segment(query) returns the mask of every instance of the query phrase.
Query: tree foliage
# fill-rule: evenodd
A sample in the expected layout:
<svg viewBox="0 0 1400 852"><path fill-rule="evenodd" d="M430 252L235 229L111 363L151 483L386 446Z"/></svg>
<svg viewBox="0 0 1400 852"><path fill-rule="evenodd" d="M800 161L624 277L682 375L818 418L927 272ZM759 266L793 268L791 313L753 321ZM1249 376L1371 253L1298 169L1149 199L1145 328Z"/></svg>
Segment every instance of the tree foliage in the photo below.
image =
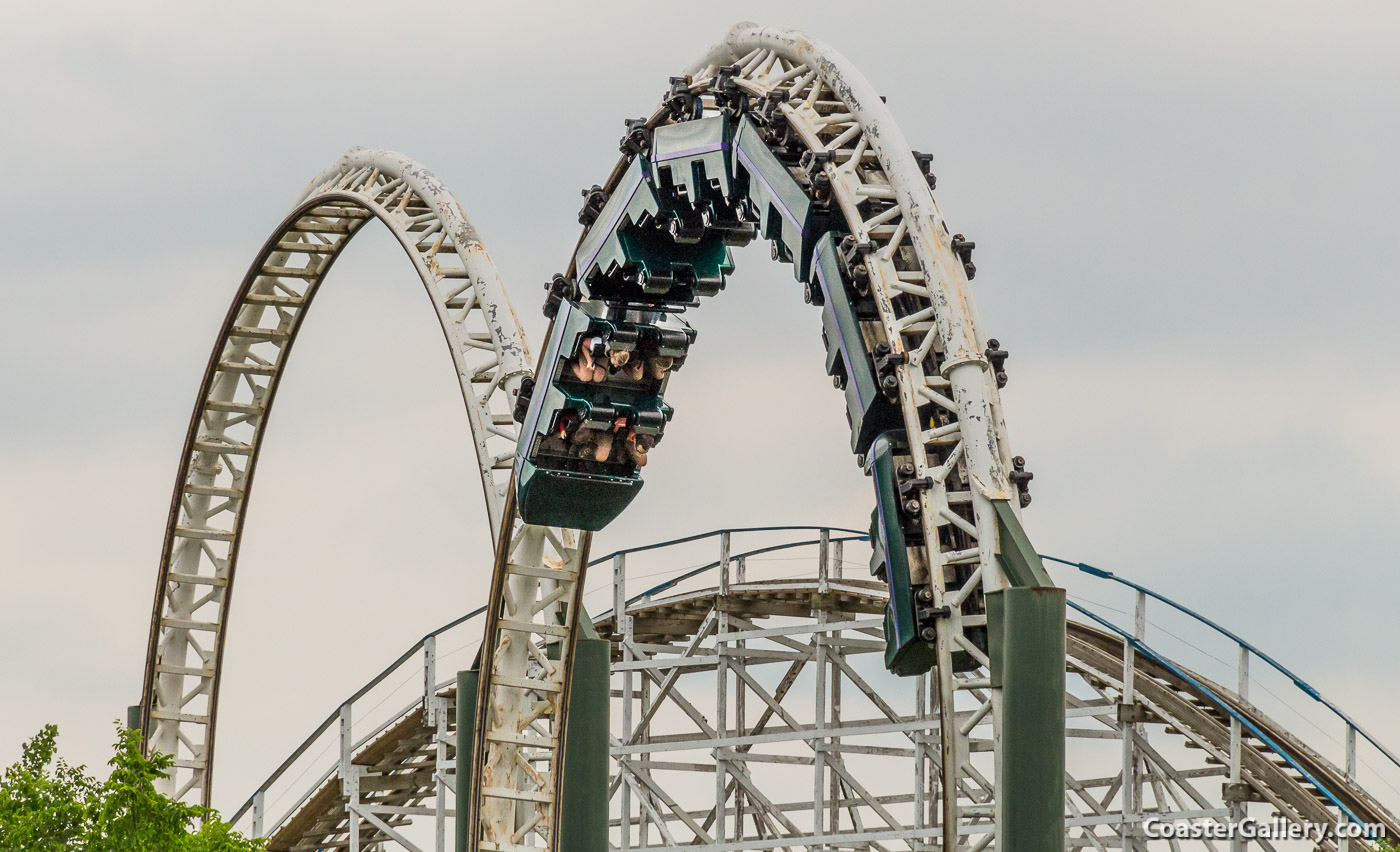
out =
<svg viewBox="0 0 1400 852"><path fill-rule="evenodd" d="M19 850L26 852L261 852L265 841L246 839L220 820L215 811L169 799L156 790L155 782L169 773L174 759L167 755L142 756L139 734L119 725L109 777L103 782L88 774L83 766L71 766L57 756L57 727L49 725L24 744L21 760L8 768L0 782L0 852Z"/></svg>

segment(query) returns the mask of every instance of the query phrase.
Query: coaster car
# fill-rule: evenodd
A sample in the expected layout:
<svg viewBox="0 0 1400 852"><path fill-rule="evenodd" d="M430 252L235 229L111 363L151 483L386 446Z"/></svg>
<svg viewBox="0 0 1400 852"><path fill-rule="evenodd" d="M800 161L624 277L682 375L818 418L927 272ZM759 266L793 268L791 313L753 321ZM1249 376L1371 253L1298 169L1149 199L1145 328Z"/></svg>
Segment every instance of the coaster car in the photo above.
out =
<svg viewBox="0 0 1400 852"><path fill-rule="evenodd" d="M720 291L733 267L729 246L748 244L756 228L744 218L742 200L734 194L729 162L731 126L727 117L719 116L655 128L647 155L636 155L581 241L574 261L581 296L616 303L688 305Z"/></svg>
<svg viewBox="0 0 1400 852"><path fill-rule="evenodd" d="M937 621L950 615L948 606L936 606L930 583L930 568L922 525L920 493L933 485L928 477L917 477L904 430L890 430L875 437L866 456L866 472L873 477L877 500L871 523L871 573L887 583L889 595L885 616L886 668L897 675L910 676L928 672L936 663ZM953 671L970 671L979 667L978 660L964 648L954 648L950 657ZM946 565L939 568L950 587L968 582L970 569L964 565ZM982 654L987 652L987 628L976 625L965 628L965 635ZM960 609L965 616L981 613L981 601L967 600ZM951 527L942 526L939 534L946 537ZM946 552L948 541L936 544Z"/></svg>
<svg viewBox="0 0 1400 852"><path fill-rule="evenodd" d="M871 353L882 348L889 351L873 300L867 290L862 294L855 289L845 261L840 255L835 232L827 232L816 243L807 292L807 300L822 307L822 336L826 351L826 369L838 389L844 390L852 452L865 455L876 436L886 431L903 427L902 414L897 401L897 384L883 382Z"/></svg>
<svg viewBox="0 0 1400 852"><path fill-rule="evenodd" d="M517 507L526 523L598 531L629 505L641 486L640 468L646 464L648 452L661 438L673 411L661 398L671 372L682 364L696 332L674 315L621 309L598 302L564 302L557 313L541 366L541 379L527 393L515 463Z"/></svg>
<svg viewBox="0 0 1400 852"><path fill-rule="evenodd" d="M826 216L821 215L812 199L789 167L770 150L757 126L746 116L739 122L733 147L732 169L739 192L747 197L747 203L758 223L758 236L775 242L775 259L795 263L794 275L800 281L807 280L814 245L825 230ZM818 173L824 160L815 163Z"/></svg>
<svg viewBox="0 0 1400 852"><path fill-rule="evenodd" d="M872 515L870 538L872 548L871 573L887 583L889 594L885 615L885 667L901 677L927 673L937 662L935 617L929 592L926 565L920 565L916 582L913 560L921 560L923 537L917 496L901 494L901 468L907 472L912 468L903 431L888 431L873 439L867 457L866 470L874 480L877 502Z"/></svg>

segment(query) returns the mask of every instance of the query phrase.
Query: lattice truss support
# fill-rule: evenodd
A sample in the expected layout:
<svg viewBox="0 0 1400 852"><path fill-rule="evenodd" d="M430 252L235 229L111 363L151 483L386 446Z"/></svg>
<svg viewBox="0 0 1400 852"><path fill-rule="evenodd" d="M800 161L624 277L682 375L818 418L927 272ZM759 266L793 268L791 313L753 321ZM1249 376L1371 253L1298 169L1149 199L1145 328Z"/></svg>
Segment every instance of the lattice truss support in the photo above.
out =
<svg viewBox="0 0 1400 852"><path fill-rule="evenodd" d="M801 33L740 25L691 70L687 93L699 98L702 113L716 113L746 99L750 110L765 110L770 147L802 152L804 191L843 215L883 328L884 361L892 365L914 469L912 479L925 483L917 495L925 547L914 581L930 588L934 606L949 613L937 625L936 707L952 708L967 696L979 696L995 722L996 706L986 694L988 661L977 635L986 632L983 592L1006 586L997 559L997 523L992 501L1017 497L1007 475L1013 468L998 391L998 382L968 289L966 253L940 215L931 194L931 180L872 87L843 56ZM942 714L937 771L940 784L957 794L940 798L944 848L952 852L963 833L994 819L978 789L995 789L995 753L975 769L968 739L950 712ZM561 788L557 747L551 761L528 773L522 766L513 778L495 777L489 797L484 786L474 796L480 808L471 833L484 848L512 848L524 822L506 812L508 798L548 805ZM480 731L523 729L526 717L505 718L483 699L478 720ZM493 655L486 662L492 678L520 678L506 658ZM560 848L546 816L529 828L546 847ZM646 122L651 128L673 119L665 102ZM975 670L955 673L954 657L972 659ZM626 160L613 170L606 192L615 190ZM768 211L750 211L766 219Z"/></svg>
<svg viewBox="0 0 1400 852"><path fill-rule="evenodd" d="M477 770L471 782L478 797L475 813L479 850L510 850L547 845L556 832L559 795L550 774L558 771L563 751L563 726L571 672L573 643L582 592L582 576L590 535L524 524L517 518L498 551L498 563L484 635L488 646L484 651L474 752Z"/></svg>
<svg viewBox="0 0 1400 852"><path fill-rule="evenodd" d="M924 850L942 843L941 714L933 676L895 679L882 669L884 586L843 573L843 544L824 535L811 580L764 580L751 577L744 557L730 558L728 535L721 540L718 587L627 604L628 566L625 553L612 563L616 611L595 624L613 642L611 732L610 847L631 852L680 846L713 852L772 849ZM1237 822L1247 816L1267 822L1277 814L1292 824L1335 823L1338 812L1296 766L1327 785L1362 819L1400 829L1394 816L1339 768L1282 730L1249 703L1247 667L1238 691L1198 678L1222 704L1111 633L1072 622L1068 643L1066 849L1222 848L1276 850L1272 842L1148 841L1145 820ZM425 647L425 700L390 722L355 733L348 707L341 712L342 760L301 809L270 829L270 849L306 852L369 848L448 852L456 816L446 797L456 788L453 690L433 675L434 647ZM961 756L965 823L958 834L968 848L997 849L991 828L997 790L980 767L993 750L991 718L984 689L962 689L953 716L968 751ZM516 766L533 776L551 759L546 749L534 747L515 751ZM538 826L551 817L547 802L530 802L514 814L520 825ZM543 669L551 637L535 637L531 658ZM1243 730L1229 709L1240 711L1263 736ZM546 740L549 730L531 728L529 740ZM517 836L519 842L541 834L531 826Z"/></svg>
<svg viewBox="0 0 1400 852"><path fill-rule="evenodd" d="M765 849L931 849L942 844L941 713L934 678L893 679L882 670L881 589L869 581L843 579L835 568L806 583L747 583L741 561L720 589L636 607L613 630L617 648L613 693L612 845L621 850L647 850L681 846L725 852ZM1144 821L1212 820L1225 825L1249 815L1263 823L1277 816L1294 824L1334 824L1339 817L1325 795L1212 701L1165 668L1139 658L1119 638L1082 625L1071 624L1067 695L1066 849L1245 848L1246 842L1148 840ZM981 767L995 751L987 691L969 684L952 713L960 739L960 846L994 850L995 784ZM1274 739L1287 738L1292 756L1366 818L1391 825L1396 819L1333 766L1261 717L1239 693L1205 682Z"/></svg>
<svg viewBox="0 0 1400 852"><path fill-rule="evenodd" d="M476 232L456 200L426 168L394 152L353 149L314 180L264 246L249 271L228 314L207 369L182 455L164 546L153 617L143 697L143 729L148 749L174 755L176 772L166 792L209 804L219 679L229 600L252 475L274 397L292 345L314 296L341 251L368 221L381 220L401 244L426 288L452 355L467 409L493 534L499 529L517 436L510 412L522 378L530 373L531 358L502 284Z"/></svg>

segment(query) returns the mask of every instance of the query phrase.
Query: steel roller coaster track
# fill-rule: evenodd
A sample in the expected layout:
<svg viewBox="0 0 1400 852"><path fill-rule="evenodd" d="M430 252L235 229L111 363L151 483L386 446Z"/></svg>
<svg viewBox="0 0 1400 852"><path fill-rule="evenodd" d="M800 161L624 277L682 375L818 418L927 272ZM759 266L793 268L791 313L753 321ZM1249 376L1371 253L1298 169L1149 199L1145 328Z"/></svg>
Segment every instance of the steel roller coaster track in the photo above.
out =
<svg viewBox="0 0 1400 852"><path fill-rule="evenodd" d="M1012 467L995 376L967 283L966 259L932 199L931 181L874 89L841 54L801 33L740 24L676 83L674 91L694 107L678 111L666 100L642 123L630 123L623 156L601 189L608 198L632 190L622 182L633 156L645 148L648 133L668 123L735 110L736 103L770 111L769 127L784 127L783 138L765 137L769 146L805 151L803 189L814 203L829 201L860 256L883 330L916 477L930 484L917 497L925 548L923 563L934 605L949 614L937 622L935 703L949 709L988 682L985 670L954 674L954 653L969 654L985 667L988 659L968 633L987 624L977 604L984 592L1005 587L997 554L997 521L992 501L1015 497L1009 478ZM470 838L482 850L512 850L536 843L558 850L557 807L562 789L563 720L567 713L572 642L578 616L589 538L554 539L515 519L503 525L492 596L487 611L473 762ZM940 714L940 779L941 827L945 849L955 849L965 822L961 805L974 803L968 783L981 774L968 765L967 739L951 712ZM780 229L772 220L793 218L773 187L752 179L746 205L769 237ZM579 282L589 273L597 252L571 263L565 279ZM560 659L545 659L536 639L562 638ZM604 206L592 230L618 226L611 204ZM979 717L996 716L991 696L984 694ZM925 411L929 405L947 412L936 422ZM974 821L986 833L985 816L977 806ZM535 676L520 677L533 661Z"/></svg>
<svg viewBox="0 0 1400 852"><path fill-rule="evenodd" d="M843 56L802 33L740 24L671 87L698 107L681 117L668 101L628 131L631 139L683 118L763 110L770 146L803 165L792 172L810 198L829 206L857 254L875 304L917 479L925 584L946 614L937 624L937 666L919 680L912 706L895 708L853 662L879 636L880 585L844 578L826 531L812 581L751 583L725 541L716 588L674 598L627 599L624 562L615 563L614 613L596 621L615 646L615 667L624 679L621 739L614 741L617 843L623 848L682 843L708 848L996 848L1001 721L976 631L985 628L984 594L1004 589L994 502L1017 503L995 362L970 294L968 245L946 225L934 202L927 160L911 150L876 92ZM262 249L240 288L210 360L183 453L161 562L143 692L142 727L148 748L176 755L169 793L209 804L220 670L245 506L277 381L312 298L341 249L372 218L391 228L424 282L457 367L496 543L494 582L482 616L481 680L472 759L469 838L478 849L560 849L558 809L573 646L582 610L590 534L525 524L516 513L510 475L518 434L510 414L532 365L505 289L461 207L428 171L399 154L355 149L314 180ZM1204 680L1107 625L1078 623L1070 631L1067 667L1083 689L1066 695L1068 717L1097 722L1121 743L1122 772L1067 778L1068 846L1140 846L1147 789L1159 814L1239 819L1250 801L1263 801L1294 822L1352 820L1400 826L1344 769L1339 770L1252 709L1245 696ZM422 695L415 707L368 735L354 736L350 701L340 712L340 759L319 787L273 824L265 818L266 784L243 810L258 831L273 829L275 849L364 849L388 842L419 849L403 832L414 816L434 816L438 849L445 842L446 790L455 787L455 692L439 681L429 641ZM814 766L818 777L805 826L789 816L798 807L765 791L749 767L773 736L810 746L810 755L771 759ZM698 746L711 762L691 763L717 778L708 814L655 779L655 752L682 748ZM913 760L912 791L879 793L849 768L847 752ZM902 745L844 746L863 733L837 711L842 684L867 698ZM818 674L812 722L745 670L750 660L795 670L777 681L784 695L805 665ZM1149 724L1160 724L1220 766L1183 770L1145 737ZM676 686L685 673L719 672L714 724ZM759 721L727 718L726 688L762 700ZM657 735L667 702L700 733ZM750 193L748 214L764 222L774 199ZM1216 777L1229 785L1222 798L1202 793L1200 779ZM602 193L616 191L631 154L612 171ZM972 670L955 671L954 654L972 659ZM762 628L765 618L787 619L782 627Z"/></svg>
<svg viewBox="0 0 1400 852"><path fill-rule="evenodd" d="M170 793L209 804L225 631L244 519L259 451L280 378L313 297L341 251L368 221L383 221L404 248L427 290L450 350L466 404L492 530L500 526L517 434L509 412L521 380L531 372L523 335L496 270L460 205L424 166L393 152L352 149L311 183L262 248L236 294L207 367L182 454L166 532L150 632L142 702L142 730L149 748L175 756L175 773L168 781Z"/></svg>

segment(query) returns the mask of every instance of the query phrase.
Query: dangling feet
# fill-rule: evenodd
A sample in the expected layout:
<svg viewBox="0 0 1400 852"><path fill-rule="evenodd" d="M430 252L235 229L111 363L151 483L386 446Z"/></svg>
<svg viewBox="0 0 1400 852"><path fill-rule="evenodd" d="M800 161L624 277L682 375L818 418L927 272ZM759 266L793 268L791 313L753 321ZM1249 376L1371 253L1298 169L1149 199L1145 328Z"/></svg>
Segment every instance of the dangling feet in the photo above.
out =
<svg viewBox="0 0 1400 852"><path fill-rule="evenodd" d="M658 356L649 357L647 364L650 377L656 380L660 380L664 379L674 363L674 358L670 356Z"/></svg>
<svg viewBox="0 0 1400 852"><path fill-rule="evenodd" d="M584 382L603 382L606 376L606 371L603 365L595 361L592 350L602 341L595 337L582 340L577 357L569 362L570 369L578 380Z"/></svg>
<svg viewBox="0 0 1400 852"><path fill-rule="evenodd" d="M606 462L613 451L614 437L611 432L599 432L596 437L594 448L593 457L594 461L601 463Z"/></svg>
<svg viewBox="0 0 1400 852"><path fill-rule="evenodd" d="M654 439L648 436L639 436L634 432L630 432L625 441L624 447L630 459L639 467L645 466L647 462L647 454L653 443Z"/></svg>
<svg viewBox="0 0 1400 852"><path fill-rule="evenodd" d="M571 455L577 458L592 457L596 436L595 431L587 427L581 426L571 435Z"/></svg>
<svg viewBox="0 0 1400 852"><path fill-rule="evenodd" d="M590 350L592 339L584 339L581 344L576 357L569 362L569 366L574 375L580 382L591 382L594 369L594 364Z"/></svg>

